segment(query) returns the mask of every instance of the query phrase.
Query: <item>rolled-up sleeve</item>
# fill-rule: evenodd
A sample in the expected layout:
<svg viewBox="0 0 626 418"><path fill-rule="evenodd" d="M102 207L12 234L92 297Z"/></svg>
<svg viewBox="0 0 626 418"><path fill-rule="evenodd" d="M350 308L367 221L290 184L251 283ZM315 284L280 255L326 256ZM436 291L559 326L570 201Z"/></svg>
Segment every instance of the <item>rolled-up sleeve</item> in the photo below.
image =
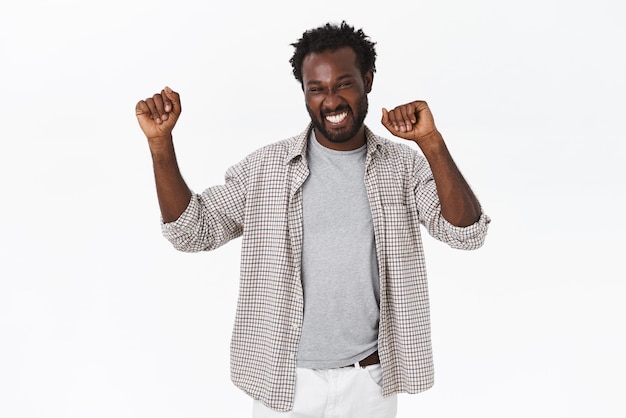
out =
<svg viewBox="0 0 626 418"><path fill-rule="evenodd" d="M481 209L481 214L478 220L472 225L461 227L452 224L444 218L441 212L441 205L438 196L435 182L429 165L424 157L420 156L417 160L416 169L414 173L415 185L414 190L417 203L420 221L426 228L430 235L456 249L472 250L481 247L484 243L491 220Z"/></svg>
<svg viewBox="0 0 626 418"><path fill-rule="evenodd" d="M440 224L438 233L441 240L445 242L453 248L457 249L470 250L480 248L484 243L490 221L490 219L486 214L482 213L479 219L474 224L463 227L456 226L447 221L443 216L440 216L439 222Z"/></svg>
<svg viewBox="0 0 626 418"><path fill-rule="evenodd" d="M243 215L245 203L245 160L227 170L225 178L225 184L209 188L200 194L192 194L188 207L175 222L162 223L162 233L177 250L187 252L209 251L218 248L229 241L242 235L243 231Z"/></svg>

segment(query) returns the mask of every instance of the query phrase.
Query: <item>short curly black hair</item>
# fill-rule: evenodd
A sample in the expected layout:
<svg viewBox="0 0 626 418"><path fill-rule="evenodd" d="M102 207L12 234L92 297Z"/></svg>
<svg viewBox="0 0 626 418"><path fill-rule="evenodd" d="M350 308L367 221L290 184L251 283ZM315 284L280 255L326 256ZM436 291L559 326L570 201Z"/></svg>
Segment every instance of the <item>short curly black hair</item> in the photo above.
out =
<svg viewBox="0 0 626 418"><path fill-rule="evenodd" d="M364 75L369 71L376 72L375 64L376 56L375 43L369 40L369 38L361 29L355 30L353 26L348 25L344 20L340 25L329 23L313 29L307 30L297 42L291 44L295 49L293 56L289 61L291 63L294 77L303 85L302 64L305 56L313 52L320 52L326 50L334 51L344 47L350 47L357 54L357 61L360 67L361 74Z"/></svg>

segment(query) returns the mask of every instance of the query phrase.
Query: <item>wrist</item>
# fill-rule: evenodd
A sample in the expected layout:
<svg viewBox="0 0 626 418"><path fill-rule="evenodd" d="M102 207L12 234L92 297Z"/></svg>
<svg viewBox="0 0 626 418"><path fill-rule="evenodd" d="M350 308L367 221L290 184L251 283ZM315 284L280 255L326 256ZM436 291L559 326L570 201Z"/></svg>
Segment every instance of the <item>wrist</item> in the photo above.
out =
<svg viewBox="0 0 626 418"><path fill-rule="evenodd" d="M446 145L440 132L436 129L423 136L418 137L415 141L422 151L426 154L436 154L446 149Z"/></svg>
<svg viewBox="0 0 626 418"><path fill-rule="evenodd" d="M147 141L150 148L157 148L165 146L167 146L172 143L173 139L172 134L168 133L169 134L165 134L156 136L146 136Z"/></svg>
<svg viewBox="0 0 626 418"><path fill-rule="evenodd" d="M168 156L174 153L173 139L170 133L170 135L161 136L157 137L149 137L147 138L150 151L154 159L155 158L161 156Z"/></svg>

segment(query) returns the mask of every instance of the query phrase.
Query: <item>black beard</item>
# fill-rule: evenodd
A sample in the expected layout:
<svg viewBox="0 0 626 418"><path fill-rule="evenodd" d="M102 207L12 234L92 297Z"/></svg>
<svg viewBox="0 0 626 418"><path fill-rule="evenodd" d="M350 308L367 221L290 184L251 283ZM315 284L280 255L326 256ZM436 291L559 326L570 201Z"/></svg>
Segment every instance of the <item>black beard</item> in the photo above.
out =
<svg viewBox="0 0 626 418"><path fill-rule="evenodd" d="M354 137L362 127L368 111L368 100L367 95L364 95L362 99L357 106L356 113L354 116L354 124L346 131L334 133L329 132L325 127L325 121L324 114L330 112L324 112L317 118L315 117L313 112L308 105L306 106L312 122L315 129L321 133L328 141L335 143L343 143L348 141ZM348 106L340 106L332 112L338 112L344 110L352 111Z"/></svg>

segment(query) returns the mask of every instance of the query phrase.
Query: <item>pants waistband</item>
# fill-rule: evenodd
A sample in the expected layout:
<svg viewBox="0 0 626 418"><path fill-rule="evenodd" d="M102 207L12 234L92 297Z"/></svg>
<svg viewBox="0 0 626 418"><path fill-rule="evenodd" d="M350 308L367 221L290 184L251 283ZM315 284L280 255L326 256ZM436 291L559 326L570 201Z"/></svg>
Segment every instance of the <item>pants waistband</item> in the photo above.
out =
<svg viewBox="0 0 626 418"><path fill-rule="evenodd" d="M378 350L374 352L365 358L353 364L348 365L343 367L354 367L359 366L363 368L372 365L381 363L380 362L378 354Z"/></svg>

